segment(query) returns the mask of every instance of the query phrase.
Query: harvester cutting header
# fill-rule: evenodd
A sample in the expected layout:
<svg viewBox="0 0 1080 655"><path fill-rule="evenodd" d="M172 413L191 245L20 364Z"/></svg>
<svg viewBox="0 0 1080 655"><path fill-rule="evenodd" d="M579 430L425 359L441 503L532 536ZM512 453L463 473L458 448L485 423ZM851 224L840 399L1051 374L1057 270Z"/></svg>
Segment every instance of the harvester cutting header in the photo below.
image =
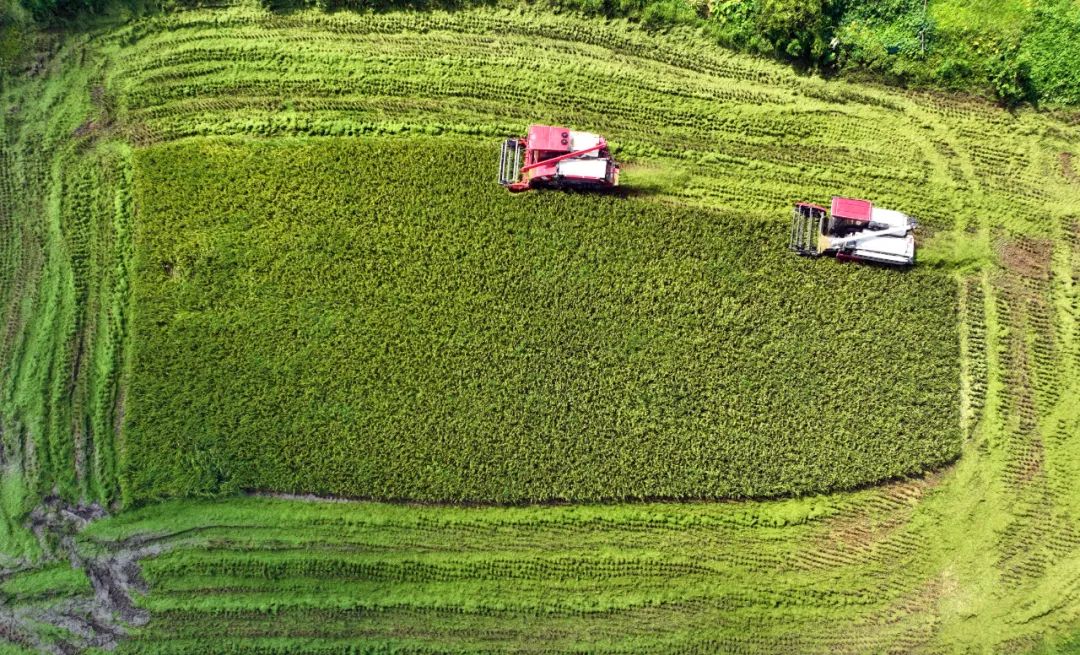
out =
<svg viewBox="0 0 1080 655"><path fill-rule="evenodd" d="M805 256L833 255L839 260L865 261L898 266L912 265L915 261L915 243L913 232L917 225L914 219L898 211L873 206L870 201L843 197L833 197L830 211L817 205L803 202L795 204L789 249Z"/></svg>
<svg viewBox="0 0 1080 655"><path fill-rule="evenodd" d="M544 187L557 188L604 189L618 186L619 167L613 158L604 138L596 134L571 130L563 127L531 125L525 138L507 139L502 146L499 168L499 183L515 192Z"/></svg>

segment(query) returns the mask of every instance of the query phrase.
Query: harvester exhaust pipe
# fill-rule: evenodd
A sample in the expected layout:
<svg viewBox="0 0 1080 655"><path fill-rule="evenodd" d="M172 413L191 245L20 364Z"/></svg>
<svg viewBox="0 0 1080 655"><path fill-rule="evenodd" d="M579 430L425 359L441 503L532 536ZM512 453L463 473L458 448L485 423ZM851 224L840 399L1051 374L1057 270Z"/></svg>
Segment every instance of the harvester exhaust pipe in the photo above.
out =
<svg viewBox="0 0 1080 655"><path fill-rule="evenodd" d="M508 186L518 182L521 173L522 153L521 143L519 139L511 138L503 142L501 150L499 167L498 180L501 185Z"/></svg>

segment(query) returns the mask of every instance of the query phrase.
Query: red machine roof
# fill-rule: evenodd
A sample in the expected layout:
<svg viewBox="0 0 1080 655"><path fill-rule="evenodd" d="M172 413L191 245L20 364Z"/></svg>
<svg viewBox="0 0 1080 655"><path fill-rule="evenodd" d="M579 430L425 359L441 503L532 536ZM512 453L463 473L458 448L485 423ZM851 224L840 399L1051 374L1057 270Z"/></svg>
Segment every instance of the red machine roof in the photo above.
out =
<svg viewBox="0 0 1080 655"><path fill-rule="evenodd" d="M533 125L529 127L525 148L531 150L570 152L569 129L555 126Z"/></svg>
<svg viewBox="0 0 1080 655"><path fill-rule="evenodd" d="M838 218L862 222L868 222L871 220L872 202L865 200L841 197L832 197L831 213L834 218Z"/></svg>
<svg viewBox="0 0 1080 655"><path fill-rule="evenodd" d="M826 211L825 208L813 203L805 202L800 202L795 205L798 207L807 207L819 210L823 212Z"/></svg>

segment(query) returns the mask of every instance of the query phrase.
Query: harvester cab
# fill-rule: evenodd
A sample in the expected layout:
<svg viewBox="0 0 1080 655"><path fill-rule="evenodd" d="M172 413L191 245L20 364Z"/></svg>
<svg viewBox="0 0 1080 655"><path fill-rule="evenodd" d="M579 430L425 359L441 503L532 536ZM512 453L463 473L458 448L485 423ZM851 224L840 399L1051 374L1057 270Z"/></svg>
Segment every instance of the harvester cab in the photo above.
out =
<svg viewBox="0 0 1080 655"><path fill-rule="evenodd" d="M802 255L810 256L833 255L839 260L865 261L898 266L906 266L915 264L915 243L913 232L918 225L914 219L898 211L874 207L870 201L840 197L833 197L830 211L812 203L797 203L794 208L789 249Z"/></svg>
<svg viewBox="0 0 1080 655"><path fill-rule="evenodd" d="M499 183L515 192L544 187L556 188L606 189L618 186L619 167L613 158L604 138L596 134L571 130L562 127L531 125L525 137L508 139L502 145L498 177Z"/></svg>

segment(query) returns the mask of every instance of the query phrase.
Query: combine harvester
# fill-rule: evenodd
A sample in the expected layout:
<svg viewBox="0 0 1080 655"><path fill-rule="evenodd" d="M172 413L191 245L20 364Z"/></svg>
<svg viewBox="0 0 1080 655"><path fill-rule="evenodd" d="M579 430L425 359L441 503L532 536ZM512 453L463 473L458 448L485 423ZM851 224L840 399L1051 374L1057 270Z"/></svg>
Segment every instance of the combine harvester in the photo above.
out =
<svg viewBox="0 0 1080 655"><path fill-rule="evenodd" d="M499 183L514 192L540 188L608 189L618 186L619 166L614 160L604 138L596 134L571 130L562 127L531 125L525 138L510 138L503 143L499 167Z"/></svg>
<svg viewBox="0 0 1080 655"><path fill-rule="evenodd" d="M874 207L870 201L843 197L832 197L831 213L824 208L810 203L795 204L789 249L802 255L815 257L830 254L842 261L864 261L897 266L909 266L915 264L915 243L913 232L917 225L914 219L898 211Z"/></svg>

